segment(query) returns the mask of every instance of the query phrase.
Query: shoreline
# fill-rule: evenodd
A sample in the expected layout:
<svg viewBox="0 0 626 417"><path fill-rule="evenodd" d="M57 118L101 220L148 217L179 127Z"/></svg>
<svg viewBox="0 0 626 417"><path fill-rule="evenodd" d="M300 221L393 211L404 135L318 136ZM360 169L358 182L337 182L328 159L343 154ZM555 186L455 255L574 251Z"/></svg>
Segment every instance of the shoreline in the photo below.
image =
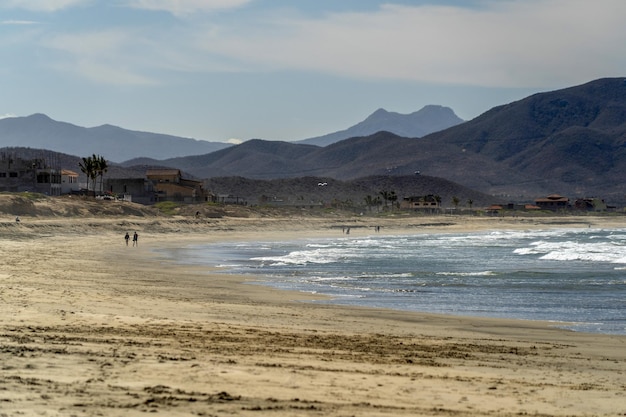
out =
<svg viewBox="0 0 626 417"><path fill-rule="evenodd" d="M4 308L0 320L0 403L7 416L22 414L139 416L151 411L174 415L221 415L330 416L510 416L536 413L547 416L613 415L626 413L621 398L626 387L622 378L626 371L626 336L592 334L556 329L543 322L453 316L303 302L313 295L248 284L248 277L229 275L194 265L177 265L157 253L157 249L203 241L280 240L290 237L341 235L341 230L331 228L344 219L224 219L199 222L185 218L145 219L119 217L104 219L24 219L19 226L6 224L0 228L2 271L0 275L0 300ZM418 226L432 233L529 227L526 221L488 223L483 221L452 225ZM139 231L139 247L124 246L123 231ZM402 232L405 225L387 220L383 230ZM624 223L600 220L592 224L621 227ZM531 227L553 227L551 220L537 226L534 218ZM436 220L419 218L419 223L441 223ZM575 227L587 227L583 220Z"/></svg>
<svg viewBox="0 0 626 417"><path fill-rule="evenodd" d="M362 308L385 309L407 313L430 314L473 319L490 318L495 319L540 322L556 329L591 334L626 336L626 331L617 329L607 329L589 330L593 322L585 321L568 320L563 318L543 318L517 317L487 313L483 314L472 314L472 312L454 312L421 310L408 307L373 305L366 303L356 303L344 302L342 296L335 296L322 290L318 291L309 291L305 289L291 288L283 288L272 280L264 279L263 274L259 276L253 272L244 275L243 280L250 285L258 285L278 291L294 292L303 296L296 297L317 304L327 304L339 306L346 308ZM430 222L428 227L440 229L436 232L402 227L384 231L380 233L376 232L373 226L358 226L352 229L352 234L346 234L337 226L323 231L315 230L304 237L300 232L296 235L286 232L271 235L263 234L256 240L250 236L246 241L262 244L278 241L306 244L312 242L339 239L360 239L366 237L381 238L401 236L439 235L465 233L506 232L522 229L529 231L534 229L541 230L548 230L542 222L538 222L530 228L523 221L510 227L494 229L490 226L486 228L484 223L479 227L459 227L450 223L445 224L446 230L441 230L443 222ZM588 229L588 222L565 222L552 219L546 225L557 230ZM210 268L214 266L214 272L230 275L237 274L227 265L222 267L219 260L210 257L200 263ZM233 244L239 241L235 239L218 242L206 242L206 239L201 238L189 246L205 246L209 254L213 248L220 251L220 243ZM598 229L613 229L616 225L619 229L622 224L614 224L597 224ZM197 264L191 257L180 263L173 259L178 265ZM239 254L239 252L234 248L225 252ZM171 252L175 254L179 247L177 246ZM570 226L562 229L563 225Z"/></svg>
<svg viewBox="0 0 626 417"><path fill-rule="evenodd" d="M192 265L202 269L208 275L220 275L232 281L238 285L251 285L285 294L285 297L292 301L308 303L318 306L326 305L349 309L361 309L379 311L385 310L401 314L408 314L429 315L461 320L465 319L472 320L497 320L533 323L558 330L594 335L617 336L626 336L626 333L610 333L598 331L577 330L575 326L585 326L585 322L559 320L521 318L517 317L501 317L486 315L479 315L439 312L432 312L424 310L416 310L408 308L371 306L366 304L347 304L340 302L340 298L323 292L313 292L304 290L280 288L271 281L266 281L256 275L244 275L230 272L229 266L224 266L186 262L178 262L172 258L168 261L182 267ZM328 237L305 238L296 238L291 241L314 239L333 239ZM178 250L161 247L157 250L173 251ZM262 240L261 242L268 242L268 240ZM206 245L214 245L214 243Z"/></svg>

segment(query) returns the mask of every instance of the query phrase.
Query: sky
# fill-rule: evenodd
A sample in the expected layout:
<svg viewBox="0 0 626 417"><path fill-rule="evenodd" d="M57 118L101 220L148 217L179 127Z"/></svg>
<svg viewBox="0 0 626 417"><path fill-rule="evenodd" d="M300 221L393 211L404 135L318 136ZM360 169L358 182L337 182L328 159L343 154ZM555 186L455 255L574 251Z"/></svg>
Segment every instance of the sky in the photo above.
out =
<svg viewBox="0 0 626 417"><path fill-rule="evenodd" d="M1 0L0 9L0 118L43 113L56 120L86 127L110 124L130 129L222 142L235 142L255 138L290 141L304 139L346 129L380 108L406 115L432 103L449 107L467 121L498 105L509 103L537 93L578 85L598 78L626 76L626 1L622 0L133 0Z"/></svg>

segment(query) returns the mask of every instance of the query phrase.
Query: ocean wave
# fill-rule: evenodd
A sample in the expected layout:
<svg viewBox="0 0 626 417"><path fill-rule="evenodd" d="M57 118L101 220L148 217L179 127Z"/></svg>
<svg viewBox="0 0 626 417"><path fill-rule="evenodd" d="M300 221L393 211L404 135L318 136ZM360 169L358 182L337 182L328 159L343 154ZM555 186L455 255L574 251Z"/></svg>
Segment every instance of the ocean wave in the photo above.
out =
<svg viewBox="0 0 626 417"><path fill-rule="evenodd" d="M491 271L480 271L478 272L437 272L436 275L447 276L465 276L469 277L484 276L494 276L499 275L495 272Z"/></svg>
<svg viewBox="0 0 626 417"><path fill-rule="evenodd" d="M176 251L171 255L179 259L187 257L196 261L205 260L209 265L232 266L234 271L255 274L266 284L280 288L328 295L337 303L443 313L560 321L565 325L580 322L579 330L626 334L623 297L626 292L626 230L579 229L529 230L446 234L422 234L397 236L375 235L364 237L356 234L328 239L305 239L281 242L248 242L242 245L223 244Z"/></svg>

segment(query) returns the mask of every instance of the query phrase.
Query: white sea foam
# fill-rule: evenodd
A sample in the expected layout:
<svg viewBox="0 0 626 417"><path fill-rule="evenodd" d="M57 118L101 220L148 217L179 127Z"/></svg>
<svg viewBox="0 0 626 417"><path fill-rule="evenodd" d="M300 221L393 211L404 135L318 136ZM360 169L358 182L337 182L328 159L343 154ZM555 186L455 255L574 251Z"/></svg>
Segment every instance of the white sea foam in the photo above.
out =
<svg viewBox="0 0 626 417"><path fill-rule="evenodd" d="M498 274L492 271L481 271L477 272L440 272L436 273L436 275L447 276L464 276L468 277L487 276L493 276L498 275Z"/></svg>
<svg viewBox="0 0 626 417"><path fill-rule="evenodd" d="M312 250L293 251L285 255L277 256L253 257L252 260L273 265L295 265L318 264L326 264L336 262L341 258L345 256L345 251L337 250L314 249Z"/></svg>
<svg viewBox="0 0 626 417"><path fill-rule="evenodd" d="M363 237L358 232L331 239L313 239L283 242L248 242L240 245L222 244L206 248L206 257L194 249L186 252L192 259L203 258L211 264L236 265L233 269L261 275L263 282L281 288L330 295L335 302L443 313L481 315L585 323L584 330L624 334L624 296L626 289L626 230L580 229L533 230L447 234L425 234L400 236L374 235ZM174 256L184 256L185 249Z"/></svg>
<svg viewBox="0 0 626 417"><path fill-rule="evenodd" d="M222 268L226 269L231 268L235 268L239 266L240 265L234 264L217 264L216 267L218 268Z"/></svg>
<svg viewBox="0 0 626 417"><path fill-rule="evenodd" d="M325 282L344 281L353 281L357 280L357 278L345 276L341 277L332 276L334 277L312 277L309 281L316 282Z"/></svg>
<svg viewBox="0 0 626 417"><path fill-rule="evenodd" d="M413 277L413 273L398 273L382 272L379 272L375 273L363 273L359 274L358 278L362 279L365 278L380 278L384 279L405 278L409 278Z"/></svg>
<svg viewBox="0 0 626 417"><path fill-rule="evenodd" d="M513 250L514 255L515 254L522 255L529 255L536 254L540 253L533 247L527 247L523 248L518 248Z"/></svg>
<svg viewBox="0 0 626 417"><path fill-rule="evenodd" d="M518 255L541 255L540 259L547 260L570 261L608 262L619 263L626 263L626 245L623 245L621 240L610 240L600 241L589 239L585 241L566 240L562 241L549 240L540 240L532 242L528 247L517 248L512 252Z"/></svg>

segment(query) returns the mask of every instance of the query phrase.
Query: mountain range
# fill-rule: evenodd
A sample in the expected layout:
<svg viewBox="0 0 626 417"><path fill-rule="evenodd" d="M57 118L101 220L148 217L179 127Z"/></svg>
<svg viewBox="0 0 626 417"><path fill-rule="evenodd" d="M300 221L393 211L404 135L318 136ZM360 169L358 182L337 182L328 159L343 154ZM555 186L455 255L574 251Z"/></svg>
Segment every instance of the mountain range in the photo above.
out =
<svg viewBox="0 0 626 417"><path fill-rule="evenodd" d="M300 142L280 142L255 139L233 146L224 145L223 149L166 159L152 158L131 159L121 164L119 168L132 169L137 166L165 166L178 168L198 178L231 177L265 180L321 177L347 181L368 177L442 178L506 201L524 201L554 193L575 197L600 197L617 204L626 202L626 78L602 78L582 85L559 90L535 94L520 100L493 108L472 120L417 138L404 137L385 131L353 137L323 146ZM129 147L134 144L134 138L127 138L124 145L111 141L113 135L101 136L103 149L119 146L118 152L130 155ZM0 144L5 144L6 122L14 119L0 120ZM84 155L102 152L90 147L86 152L71 151L66 153ZM158 146L154 142L143 143L144 151ZM50 120L41 115L29 116L38 122ZM26 144L27 133L21 131L21 147ZM369 117L384 116L390 112L380 110ZM50 150L51 139L39 146Z"/></svg>
<svg viewBox="0 0 626 417"><path fill-rule="evenodd" d="M50 150L67 154L86 156L96 154L118 163L137 158L147 158L156 160L210 153L233 145L228 143L212 142L156 133L129 130L107 124L96 127L88 128L54 120L43 114L34 114L30 116L0 119L0 146L9 147L28 147ZM416 112L406 115L380 109L353 127L321 137L306 139L298 142L304 144L313 144L322 146L351 137L372 134L385 129L402 136L416 137L452 126L463 121L450 109L445 107L430 105Z"/></svg>
<svg viewBox="0 0 626 417"><path fill-rule="evenodd" d="M412 175L416 173L447 179L479 191L514 201L529 199L554 193L572 196L601 197L614 202L625 202L626 196L626 78L605 78L574 87L532 95L521 100L493 108L474 119L418 139L401 137L389 132L378 132L372 135L347 139L324 147L295 143L253 140L208 154L158 161L162 165L179 167L200 178L232 175L261 179L298 177L310 175L346 180L375 175Z"/></svg>
<svg viewBox="0 0 626 417"><path fill-rule="evenodd" d="M34 114L26 117L5 118L0 120L0 146L9 147L29 147L50 150L71 155L86 156L94 154L100 155L111 161L120 162L141 156L157 159L163 159L178 156L194 155L208 153L231 146L227 143L205 141L162 134L129 130L107 124L101 126L89 128L77 126L69 123L56 121L43 114Z"/></svg>

